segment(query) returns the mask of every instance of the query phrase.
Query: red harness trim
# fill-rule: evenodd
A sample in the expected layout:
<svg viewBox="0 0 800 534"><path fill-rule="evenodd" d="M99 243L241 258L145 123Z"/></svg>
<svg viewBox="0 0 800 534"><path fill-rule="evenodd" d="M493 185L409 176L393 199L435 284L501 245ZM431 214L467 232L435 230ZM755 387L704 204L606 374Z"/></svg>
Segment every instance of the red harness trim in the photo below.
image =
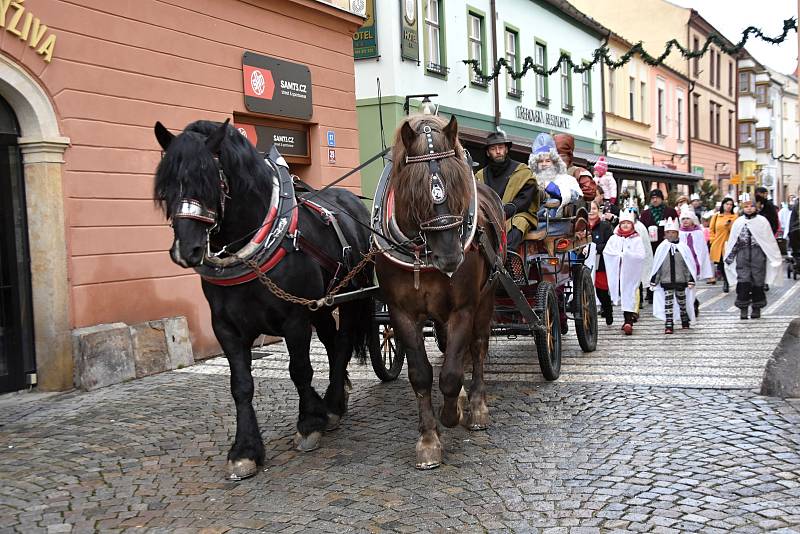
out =
<svg viewBox="0 0 800 534"><path fill-rule="evenodd" d="M252 281L257 278L256 272L250 272L237 278L221 280L219 279L204 278L202 279L214 285L223 286L229 286L241 284ZM275 267L286 255L286 251L283 247L279 247L270 257L266 258L264 262L259 268L260 273L266 273ZM277 208L273 207L268 214L265 226L254 239L261 242L268 233L274 221L277 212ZM288 231L289 234L294 234L298 224L298 207L292 210L292 217Z"/></svg>

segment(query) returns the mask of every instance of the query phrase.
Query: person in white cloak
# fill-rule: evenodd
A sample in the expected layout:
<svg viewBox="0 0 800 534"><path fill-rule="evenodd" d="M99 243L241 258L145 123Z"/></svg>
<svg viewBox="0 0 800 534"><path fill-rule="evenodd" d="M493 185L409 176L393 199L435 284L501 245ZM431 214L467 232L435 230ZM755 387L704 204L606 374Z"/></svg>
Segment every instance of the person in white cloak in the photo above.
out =
<svg viewBox="0 0 800 534"><path fill-rule="evenodd" d="M693 302L696 282L696 274L690 266L694 265L692 254L688 247L679 241L679 222L675 219L669 218L666 222L664 234L665 238L656 250L650 276L650 286L654 293L653 313L655 317L665 321L665 334L673 334L675 321L680 320L683 329L689 328L695 317L693 306L687 306L687 302Z"/></svg>
<svg viewBox="0 0 800 534"><path fill-rule="evenodd" d="M642 278L642 272L646 255L644 242L635 230L634 223L635 215L629 211L623 211L620 215L620 221L614 233L608 241L603 251L603 255L608 283L610 297L615 305L621 304L624 317L624 321L622 329L626 335L631 335L633 331L633 325L639 312L639 289Z"/></svg>
<svg viewBox="0 0 800 534"><path fill-rule="evenodd" d="M780 226L780 234L785 240L788 236L790 219L791 215L791 210L789 204L786 202L782 202L781 207L778 213L778 217Z"/></svg>
<svg viewBox="0 0 800 534"><path fill-rule="evenodd" d="M694 209L689 206L683 206L679 212L680 224L680 242L686 245L692 253L694 264L689 267L695 270L696 280L715 280L715 270L711 261L708 247L703 229L699 222ZM695 297L693 301L694 311L695 316L699 316L699 300Z"/></svg>
<svg viewBox="0 0 800 534"><path fill-rule="evenodd" d="M736 284L736 299L735 304L740 310L740 319L748 319L748 308L752 307L750 318L756 319L761 317L761 309L767 305L764 285L780 283L783 259L768 220L756 212L756 207L749 194L745 193L740 196L740 208L743 213L732 225L730 235L725 247L725 255L726 273L731 284Z"/></svg>
<svg viewBox="0 0 800 534"><path fill-rule="evenodd" d="M653 263L654 253L650 240L648 229L639 219L639 211L635 201L629 200L626 205L625 210L634 213L634 227L636 232L644 242L645 250L645 257L643 266L640 293L642 289L648 287L650 276L650 271Z"/></svg>

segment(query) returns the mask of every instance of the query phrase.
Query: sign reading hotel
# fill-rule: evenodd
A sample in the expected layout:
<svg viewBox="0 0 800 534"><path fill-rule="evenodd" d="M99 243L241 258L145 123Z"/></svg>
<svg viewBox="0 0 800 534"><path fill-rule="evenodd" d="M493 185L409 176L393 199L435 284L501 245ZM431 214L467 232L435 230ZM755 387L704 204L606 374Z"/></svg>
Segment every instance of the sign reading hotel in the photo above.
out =
<svg viewBox="0 0 800 534"><path fill-rule="evenodd" d="M309 120L313 114L312 101L312 88L310 70L306 66L246 51L243 56L243 79L245 107L251 112Z"/></svg>
<svg viewBox="0 0 800 534"><path fill-rule="evenodd" d="M56 42L56 35L48 31L48 27L42 23L40 19L31 12L26 10L23 0L0 0L0 26L26 44L42 57L45 62L50 63L52 59Z"/></svg>
<svg viewBox="0 0 800 534"><path fill-rule="evenodd" d="M366 0L366 19L361 27L354 34L353 39L354 59L362 59L378 57L377 30L375 15L375 0Z"/></svg>
<svg viewBox="0 0 800 534"><path fill-rule="evenodd" d="M273 145L284 156L291 156L310 157L307 131L298 129L285 128L281 128L236 122L234 126L239 132L253 144L260 153L267 153Z"/></svg>
<svg viewBox="0 0 800 534"><path fill-rule="evenodd" d="M556 115L540 110L532 109L521 106L517 106L515 109L516 118L530 122L542 124L553 127L567 130L570 128L569 124L570 118Z"/></svg>
<svg viewBox="0 0 800 534"><path fill-rule="evenodd" d="M401 18L402 23L401 32L401 58L415 61L419 61L418 23L417 16L417 0L400 0Z"/></svg>

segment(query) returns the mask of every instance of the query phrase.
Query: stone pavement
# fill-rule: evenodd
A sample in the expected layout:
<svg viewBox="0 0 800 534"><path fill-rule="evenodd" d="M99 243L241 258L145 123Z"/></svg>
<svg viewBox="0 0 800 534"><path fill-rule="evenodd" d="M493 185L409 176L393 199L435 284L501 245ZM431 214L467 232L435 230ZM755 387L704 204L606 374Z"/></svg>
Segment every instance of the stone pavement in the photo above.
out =
<svg viewBox="0 0 800 534"><path fill-rule="evenodd" d="M254 365L256 377L255 405L267 451L267 466L257 477L237 484L223 480L225 455L235 429L226 365L219 360L86 393L75 392L42 398L6 397L0 405L0 532L180 531L191 532L418 532L800 532L800 402L759 397L754 390L766 359L791 317L800 314L800 298L787 298L768 319L742 322L718 299L723 311L706 311L699 328L665 337L656 322L644 315L632 339L619 336L618 325L602 328L598 352L580 355L573 333L567 335L562 378L550 384L540 379L530 339L492 340L489 381L492 427L486 432L444 429L445 464L437 470L419 473L413 467L417 420L415 401L404 375L395 383L380 384L368 368L355 367L350 410L340 429L324 436L321 450L303 455L290 449L298 399L288 378L281 344L264 347ZM323 357L316 347L317 377L325 376ZM776 300L792 291L797 284L772 295ZM710 301L715 288L706 288L704 299Z"/></svg>

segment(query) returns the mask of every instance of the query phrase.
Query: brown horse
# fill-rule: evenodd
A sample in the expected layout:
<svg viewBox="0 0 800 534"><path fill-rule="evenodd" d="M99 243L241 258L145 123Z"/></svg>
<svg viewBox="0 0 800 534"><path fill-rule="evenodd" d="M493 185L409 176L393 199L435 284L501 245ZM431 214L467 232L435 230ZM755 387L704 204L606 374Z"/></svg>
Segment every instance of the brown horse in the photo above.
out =
<svg viewBox="0 0 800 534"><path fill-rule="evenodd" d="M463 149L458 141L458 128L455 116L447 123L435 116L424 115L408 118L399 129L393 149L393 164L390 186L394 194L394 221L405 236L417 236L417 256L431 260L415 274L384 256L376 257L376 271L398 345L407 357L409 378L417 398L420 421L420 436L416 445L416 468L433 469L441 463L443 450L432 405L431 394L433 370L426 354L422 329L426 320L433 319L444 355L439 382L444 399L439 418L444 426L453 427L460 423L473 430L486 429L489 423L483 367L488 348L496 282L491 276L493 267L478 247L478 237L484 232L493 250L504 255L502 239L503 213L500 200L494 192L481 184L474 185L474 178L465 160ZM478 196L477 235L474 239L464 238L470 230L467 212L476 190ZM466 354L472 357L472 377L468 408L462 395Z"/></svg>

